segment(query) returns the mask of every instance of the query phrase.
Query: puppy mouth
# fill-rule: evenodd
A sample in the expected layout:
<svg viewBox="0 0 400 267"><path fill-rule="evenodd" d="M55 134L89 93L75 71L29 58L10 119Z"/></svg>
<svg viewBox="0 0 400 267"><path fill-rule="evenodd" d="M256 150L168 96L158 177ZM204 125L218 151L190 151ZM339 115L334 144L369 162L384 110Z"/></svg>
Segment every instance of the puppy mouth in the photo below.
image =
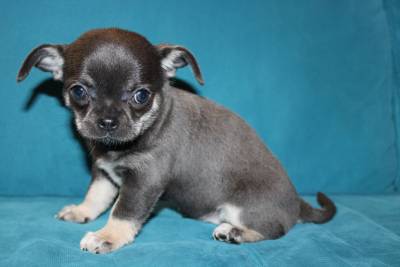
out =
<svg viewBox="0 0 400 267"><path fill-rule="evenodd" d="M91 142L107 145L111 145L113 146L123 144L131 143L141 134L138 128L133 123L127 124L122 124L116 129L112 130L100 129L91 121L80 121L76 120L77 130L80 136L87 140Z"/></svg>
<svg viewBox="0 0 400 267"><path fill-rule="evenodd" d="M88 137L91 139L96 142L101 143L107 146L115 146L124 145L130 143L136 139L136 135L134 136L119 135L118 133L111 131L100 135Z"/></svg>
<svg viewBox="0 0 400 267"><path fill-rule="evenodd" d="M107 134L103 137L99 138L97 138L98 141L106 145L115 145L121 144L125 143L117 139L113 138Z"/></svg>
<svg viewBox="0 0 400 267"><path fill-rule="evenodd" d="M112 132L106 132L103 136L97 137L96 136L95 140L102 143L106 145L113 145L122 144L127 142L127 140L122 139L115 136L114 136Z"/></svg>

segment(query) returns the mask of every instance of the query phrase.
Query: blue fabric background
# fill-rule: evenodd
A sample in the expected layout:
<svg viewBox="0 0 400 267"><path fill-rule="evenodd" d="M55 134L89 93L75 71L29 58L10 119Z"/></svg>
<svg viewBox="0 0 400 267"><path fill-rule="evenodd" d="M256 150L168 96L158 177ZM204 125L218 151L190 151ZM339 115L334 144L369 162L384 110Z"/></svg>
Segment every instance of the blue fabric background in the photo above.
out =
<svg viewBox="0 0 400 267"><path fill-rule="evenodd" d="M199 88L201 94L231 109L243 117L254 128L283 163L297 188L301 193L313 193L319 190L331 193L375 193L396 192L399 179L397 130L396 126L398 94L395 90L394 55L398 54L398 43L394 50L393 45L399 38L395 14L398 10L398 1L363 1L335 0L279 1L144 1L19 1L4 1L0 10L0 74L0 138L0 195L82 195L90 179L84 160L84 152L74 138L70 125L70 115L55 98L45 94L39 94L29 109L23 109L35 87L50 76L35 69L25 83L16 85L15 76L24 58L32 48L43 43L69 43L83 32L92 28L116 26L142 33L154 43L168 42L186 46L196 55L204 73L206 86ZM178 72L178 76L194 84L194 80L189 70Z"/></svg>

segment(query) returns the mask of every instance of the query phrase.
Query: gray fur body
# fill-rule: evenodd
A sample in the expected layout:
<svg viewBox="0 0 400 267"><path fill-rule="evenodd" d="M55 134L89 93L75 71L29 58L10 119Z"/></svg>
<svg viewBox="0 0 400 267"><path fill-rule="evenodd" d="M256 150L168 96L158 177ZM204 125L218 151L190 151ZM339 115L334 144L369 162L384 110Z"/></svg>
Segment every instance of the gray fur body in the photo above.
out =
<svg viewBox="0 0 400 267"><path fill-rule="evenodd" d="M165 111L161 111L165 116L155 122L144 137L138 139L132 147L131 153L114 151L109 151L102 155L102 151L96 151L97 157L112 162L120 168L136 169L138 163L153 166L158 170L154 175L155 191L162 187L164 199L173 201L181 212L190 217L199 218L213 212L224 203L229 203L242 208L243 212L241 216L244 225L259 232L265 236L270 236L270 225L276 225L277 229L289 230L296 222L299 217L300 203L295 190L279 162L269 151L251 128L240 118L226 109L210 101L193 94L167 87L162 90ZM147 179L144 177L138 177L134 179Z"/></svg>

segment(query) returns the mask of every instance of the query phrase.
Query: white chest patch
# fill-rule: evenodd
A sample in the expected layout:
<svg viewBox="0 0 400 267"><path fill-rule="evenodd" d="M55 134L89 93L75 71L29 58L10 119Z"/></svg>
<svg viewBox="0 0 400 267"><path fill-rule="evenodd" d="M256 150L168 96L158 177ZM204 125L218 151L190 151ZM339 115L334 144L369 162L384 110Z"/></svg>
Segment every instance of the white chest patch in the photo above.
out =
<svg viewBox="0 0 400 267"><path fill-rule="evenodd" d="M111 161L107 161L103 159L98 159L96 162L97 167L102 170L106 172L111 179L119 186L121 186L122 182L122 178L115 173L115 171L116 163Z"/></svg>

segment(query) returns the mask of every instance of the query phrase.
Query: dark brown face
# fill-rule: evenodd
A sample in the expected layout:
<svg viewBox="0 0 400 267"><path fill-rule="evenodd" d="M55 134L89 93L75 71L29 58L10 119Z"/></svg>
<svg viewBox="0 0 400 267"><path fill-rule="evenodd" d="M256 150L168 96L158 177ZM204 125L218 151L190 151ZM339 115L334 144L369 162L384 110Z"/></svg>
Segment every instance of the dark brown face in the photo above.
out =
<svg viewBox="0 0 400 267"><path fill-rule="evenodd" d="M67 104L72 110L75 116L75 120L78 131L86 138L109 141L109 139L121 142L130 141L143 132L151 125L158 114L162 100L160 91L165 79L162 72L160 55L154 46L141 36L133 33L120 31L100 31L88 32L76 41L65 48L64 53L64 96Z"/></svg>
<svg viewBox="0 0 400 267"><path fill-rule="evenodd" d="M190 64L199 82L203 83L200 71L192 54L183 47L166 45L154 46L139 34L117 29L104 29L87 32L70 45L42 45L32 51L25 61L20 71L17 80L22 80L26 77L33 66L53 73L54 78L64 82L64 93L65 103L73 110L76 126L81 135L89 139L107 142L126 142L134 139L152 125L160 112L163 101L162 96L162 89L168 77L174 76L176 69Z"/></svg>

